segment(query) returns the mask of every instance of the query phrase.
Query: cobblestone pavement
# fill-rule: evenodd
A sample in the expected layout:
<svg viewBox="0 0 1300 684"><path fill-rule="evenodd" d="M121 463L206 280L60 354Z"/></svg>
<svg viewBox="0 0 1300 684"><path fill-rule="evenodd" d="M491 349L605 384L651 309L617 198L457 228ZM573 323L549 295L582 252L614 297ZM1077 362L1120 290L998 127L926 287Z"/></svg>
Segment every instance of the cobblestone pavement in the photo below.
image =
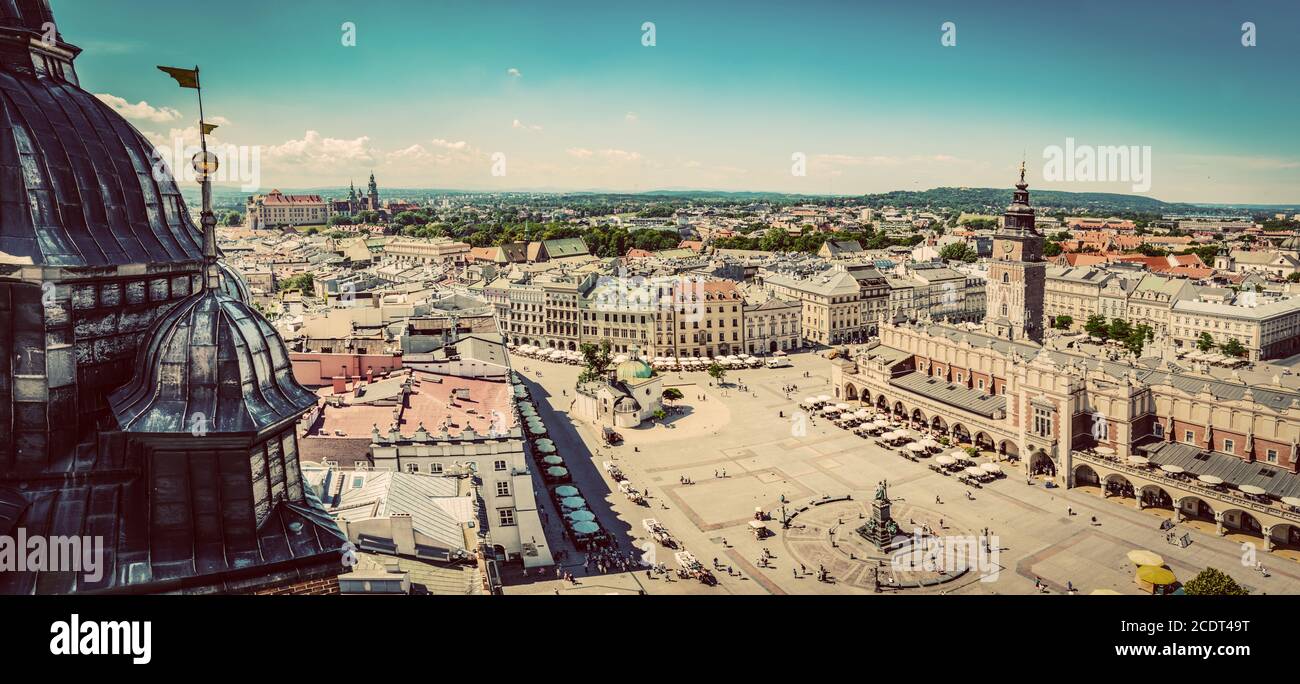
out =
<svg viewBox="0 0 1300 684"><path fill-rule="evenodd" d="M564 569L575 572L576 585L557 581L553 573L523 578L517 566L505 572L506 593L693 594L874 594L877 559L864 560L874 549L851 537L880 480L888 479L895 517L906 530L910 520L936 528L942 517L945 535L989 533L997 538L997 566L938 586L884 590L888 593L1035 593L1035 580L1041 580L1048 593L1064 593L1068 584L1084 595L1098 588L1138 594L1127 552L1140 547L1162 554L1178 578L1186 581L1207 565L1224 570L1257 593L1300 593L1300 564L1276 554L1259 553L1269 578L1244 565L1241 540L1216 537L1191 525L1179 525L1194 541L1187 549L1166 544L1156 516L1085 490L1047 489L1009 468L1009 476L965 496L968 488L822 420L808 420L805 434L796 435L791 416L804 396L831 393L828 361L812 353L792 354L793 368L729 371L725 389L716 387L706 373L666 373L665 386L683 390L683 412L671 422L622 431L626 443L613 449L602 444L597 428L568 418L578 368L517 357L511 360L531 389L561 456L601 524L617 536L626 551L648 547L641 520L654 517L707 567L717 560L717 586L636 572L592 576L583 571L582 556L566 544L550 501L543 502L549 522L547 533L552 548L571 550ZM846 496L853 500L795 520L806 527L782 530L779 521L783 496L789 508L804 506L816 498ZM648 506L637 506L625 498L600 466L605 459L615 461L636 488L649 491ZM775 535L757 541L748 527L756 508L777 515L768 525ZM654 558L673 569L673 550L655 547ZM816 579L817 564L827 566L829 582ZM838 525L834 547L825 530ZM771 555L766 567L760 566L765 548Z"/></svg>

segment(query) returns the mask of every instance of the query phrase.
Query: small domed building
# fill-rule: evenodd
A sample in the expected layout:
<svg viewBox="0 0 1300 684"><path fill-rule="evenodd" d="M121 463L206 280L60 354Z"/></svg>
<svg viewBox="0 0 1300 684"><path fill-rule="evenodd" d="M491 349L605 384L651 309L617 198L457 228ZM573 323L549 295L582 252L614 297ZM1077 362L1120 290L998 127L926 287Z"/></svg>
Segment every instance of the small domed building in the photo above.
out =
<svg viewBox="0 0 1300 684"><path fill-rule="evenodd" d="M662 376L657 375L647 363L637 358L634 353L633 357L616 365L603 380L577 384L575 393L574 414L601 427L634 428L653 418L662 408Z"/></svg>

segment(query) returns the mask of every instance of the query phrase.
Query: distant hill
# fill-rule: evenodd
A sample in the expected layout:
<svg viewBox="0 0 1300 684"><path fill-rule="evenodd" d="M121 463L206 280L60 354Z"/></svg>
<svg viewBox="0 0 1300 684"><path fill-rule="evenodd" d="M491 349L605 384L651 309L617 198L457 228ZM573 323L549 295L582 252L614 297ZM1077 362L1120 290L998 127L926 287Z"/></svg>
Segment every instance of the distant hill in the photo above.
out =
<svg viewBox="0 0 1300 684"><path fill-rule="evenodd" d="M506 200L523 198L535 205L539 197L546 198L539 204L551 206L613 204L640 205L658 203L676 207L693 204L738 205L752 203L789 205L807 202L848 205L944 208L967 213L1000 215L1011 200L1013 190L1005 188L942 187L918 191L901 190L863 195L809 195L783 192L664 189L641 192L626 192L595 190L553 191L523 189L509 192L472 191L440 188L385 188L381 186L381 195L419 202L435 198L462 195L495 195ZM1115 193L1083 192L1031 189L1031 203L1037 206L1094 214L1123 213L1163 214L1170 213L1224 214L1298 212L1300 205L1232 204L1201 204L1165 202L1148 196ZM249 193L230 187L216 186L214 190L214 205L220 209L242 209ZM348 187L285 188L284 192L294 194L317 194L327 197L346 197ZM197 206L199 199L197 185L180 188L188 205Z"/></svg>
<svg viewBox="0 0 1300 684"><path fill-rule="evenodd" d="M1001 188L970 188L942 187L921 191L895 191L863 196L864 201L871 206L913 206L946 207L972 213L1000 213L1012 200L1012 190ZM1069 192L1049 190L1031 190L1031 203L1038 206L1057 207L1072 210L1087 210L1091 213L1116 212L1169 213L1206 208L1190 204L1164 202L1147 196L1092 192Z"/></svg>

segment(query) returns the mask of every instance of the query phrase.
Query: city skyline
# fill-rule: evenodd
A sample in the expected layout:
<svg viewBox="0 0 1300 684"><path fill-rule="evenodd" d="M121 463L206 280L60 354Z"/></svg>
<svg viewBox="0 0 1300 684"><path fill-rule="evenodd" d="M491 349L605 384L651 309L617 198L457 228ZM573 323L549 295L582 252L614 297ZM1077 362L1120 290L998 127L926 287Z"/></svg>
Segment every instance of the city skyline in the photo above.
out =
<svg viewBox="0 0 1300 684"><path fill-rule="evenodd" d="M373 169L387 187L440 187L479 191L642 191L683 189L844 195L938 187L1003 187L1024 155L1036 189L1141 194L1170 202L1281 204L1299 201L1300 145L1290 114L1300 102L1291 65L1298 49L1279 40L1286 27L1300 25L1300 13L1279 3L1241 8L1207 5L1170 19L1154 8L1088 9L998 4L992 7L846 8L816 2L793 13L771 4L705 8L673 4L651 8L613 8L584 3L558 9L509 4L500 13L406 2L360 7L340 2L317 3L309 15L286 7L232 3L219 7L177 7L150 0L112 9L84 0L66 0L57 6L63 38L94 55L81 69L82 84L129 119L160 148L197 141L195 104L152 68L157 64L200 64L217 144L257 147L261 162L261 189L360 184ZM1150 148L1149 189L1135 193L1132 182L1047 180L1045 151L1070 144ZM1242 47L1245 21L1257 26L1256 46ZM944 22L952 22L956 46L941 46ZM585 25L581 41L567 40L566 25ZM505 176L491 175L496 153L504 154ZM214 39L199 41L184 28L197 25ZM355 26L355 47L344 47L345 25ZM654 46L646 46L644 22L654 22ZM791 173L801 160L807 175Z"/></svg>

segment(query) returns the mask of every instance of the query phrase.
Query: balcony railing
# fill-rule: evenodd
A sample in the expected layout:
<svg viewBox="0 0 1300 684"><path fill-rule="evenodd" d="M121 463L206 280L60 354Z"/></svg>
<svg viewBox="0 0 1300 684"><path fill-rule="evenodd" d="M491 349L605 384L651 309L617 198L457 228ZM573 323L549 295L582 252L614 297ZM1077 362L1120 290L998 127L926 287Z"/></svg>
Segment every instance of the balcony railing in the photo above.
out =
<svg viewBox="0 0 1300 684"><path fill-rule="evenodd" d="M1207 486L1194 480L1186 480L1170 477L1161 471L1142 468L1128 464L1118 459L1113 459L1081 451L1074 451L1073 455L1076 459L1138 476L1158 483L1162 480L1167 481L1173 486L1202 495L1206 498L1217 500L1232 504L1237 507L1271 515L1291 521L1300 523L1300 514L1288 508L1266 504L1260 502Z"/></svg>

